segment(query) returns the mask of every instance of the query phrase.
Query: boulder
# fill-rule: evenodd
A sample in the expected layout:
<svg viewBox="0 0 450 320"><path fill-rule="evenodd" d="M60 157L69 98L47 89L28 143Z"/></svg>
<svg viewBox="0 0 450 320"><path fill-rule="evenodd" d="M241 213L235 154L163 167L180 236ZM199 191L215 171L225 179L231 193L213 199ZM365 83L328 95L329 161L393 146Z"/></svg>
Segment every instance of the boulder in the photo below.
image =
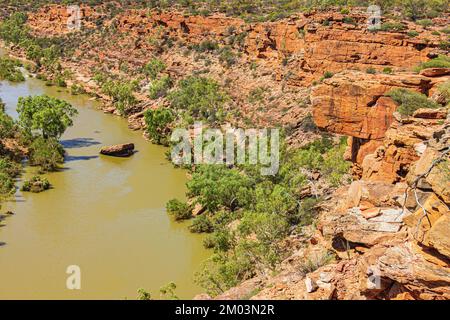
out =
<svg viewBox="0 0 450 320"><path fill-rule="evenodd" d="M423 69L420 73L420 75L427 77L438 77L445 76L450 74L450 68L426 68L428 69Z"/></svg>
<svg viewBox="0 0 450 320"><path fill-rule="evenodd" d="M132 142L128 144L123 144L103 147L100 152L103 155L118 157L128 157L134 154L135 146Z"/></svg>
<svg viewBox="0 0 450 320"><path fill-rule="evenodd" d="M433 119L444 119L448 116L447 115L448 112L446 108L433 109L427 108L421 108L417 110L416 110L413 115L414 118Z"/></svg>

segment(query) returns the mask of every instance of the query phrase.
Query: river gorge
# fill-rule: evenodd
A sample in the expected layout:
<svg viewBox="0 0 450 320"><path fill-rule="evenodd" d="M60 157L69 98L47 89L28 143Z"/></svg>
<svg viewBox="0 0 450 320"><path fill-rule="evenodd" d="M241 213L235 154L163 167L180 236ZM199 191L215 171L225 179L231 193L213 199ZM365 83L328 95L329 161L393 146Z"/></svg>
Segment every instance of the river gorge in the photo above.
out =
<svg viewBox="0 0 450 320"><path fill-rule="evenodd" d="M46 94L67 101L77 108L79 113L74 122L74 126L68 129L61 141L67 152L64 166L60 171L46 175L54 188L41 194L26 194L18 191L11 200L3 204L3 211L11 210L15 214L4 220L0 229L0 299L136 299L138 288L143 288L158 297L159 288L170 282L177 283L177 294L182 298L191 298L202 290L193 283L193 275L199 265L209 255L202 245L202 237L189 232L185 224L171 221L165 211L165 203L172 198L184 199L186 172L175 168L165 157L165 148L153 145L143 139L140 133L129 130L125 120L97 111L98 104L87 96L80 95L74 96L59 88L46 86L43 81L28 77L25 82L15 85L2 80L0 87L0 96L7 106L7 113L17 118L16 106L18 98L22 96ZM111 158L99 155L100 148L104 145L133 142L138 152L129 159ZM66 285L66 267L77 264L81 269L81 290L67 290ZM23 178L34 174L37 169L32 167L25 167Z"/></svg>

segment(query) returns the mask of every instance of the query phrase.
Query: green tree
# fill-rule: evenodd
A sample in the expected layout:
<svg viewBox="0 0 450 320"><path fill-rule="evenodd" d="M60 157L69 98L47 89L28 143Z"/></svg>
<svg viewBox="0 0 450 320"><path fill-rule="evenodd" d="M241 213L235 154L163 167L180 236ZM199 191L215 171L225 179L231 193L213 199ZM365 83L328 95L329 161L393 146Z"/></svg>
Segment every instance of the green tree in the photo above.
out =
<svg viewBox="0 0 450 320"><path fill-rule="evenodd" d="M228 97L226 93L222 91L218 83L211 79L191 76L179 82L179 88L173 91L169 94L168 98L173 108L176 109L185 110L189 116L195 119L203 119L207 120L211 123L221 120L223 117L223 110L224 104L228 101Z"/></svg>
<svg viewBox="0 0 450 320"><path fill-rule="evenodd" d="M24 12L14 12L10 17L3 21L0 25L0 37L7 43L12 43L17 45L18 44L29 37L29 28L26 26L27 16Z"/></svg>
<svg viewBox="0 0 450 320"><path fill-rule="evenodd" d="M170 199L166 205L166 209L169 214L175 218L175 220L186 220L192 218L192 210L190 206L186 203L178 200L176 199Z"/></svg>
<svg viewBox="0 0 450 320"><path fill-rule="evenodd" d="M59 138L65 131L69 127L73 125L73 117L78 113L77 110L68 103L66 101L50 97L46 95L39 96L19 97L17 110L19 114L19 124L26 133L32 135L33 131L37 131L44 139L53 138Z"/></svg>
<svg viewBox="0 0 450 320"><path fill-rule="evenodd" d="M159 108L154 110L150 109L145 112L145 121L147 125L147 132L150 138L154 143L168 145L167 137L170 132L168 125L173 122L175 118L172 111L166 108Z"/></svg>
<svg viewBox="0 0 450 320"><path fill-rule="evenodd" d="M115 107L119 110L120 114L125 115L127 114L130 108L137 104L137 100L135 96L134 97L134 92L137 88L137 83L133 81L130 82L126 81L119 81L107 80L102 86L102 91L106 94L112 98L112 102Z"/></svg>
<svg viewBox="0 0 450 320"><path fill-rule="evenodd" d="M12 59L0 57L0 80L7 80L13 82L20 82L25 81L25 79L22 73L19 68L19 67L23 66L22 65L19 61Z"/></svg>
<svg viewBox="0 0 450 320"><path fill-rule="evenodd" d="M200 165L193 174L191 179L187 184L189 196L196 198L198 202L210 212L214 212L222 207L232 210L246 205L251 201L253 185L252 180L247 176L236 169L230 169L222 165Z"/></svg>
<svg viewBox="0 0 450 320"><path fill-rule="evenodd" d="M46 139L42 137L37 137L32 143L30 147L30 154L29 158L30 164L36 166L40 166L43 172L52 171L56 170L60 163L64 162L64 150L60 143L54 138L50 138Z"/></svg>

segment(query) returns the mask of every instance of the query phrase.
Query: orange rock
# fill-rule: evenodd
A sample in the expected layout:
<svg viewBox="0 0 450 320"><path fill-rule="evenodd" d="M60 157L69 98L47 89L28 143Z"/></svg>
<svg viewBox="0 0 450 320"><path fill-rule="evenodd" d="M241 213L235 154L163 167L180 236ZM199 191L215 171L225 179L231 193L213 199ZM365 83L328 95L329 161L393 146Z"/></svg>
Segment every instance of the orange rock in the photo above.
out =
<svg viewBox="0 0 450 320"><path fill-rule="evenodd" d="M397 107L393 100L383 95L393 88L408 88L417 91L422 91L429 87L430 81L426 78L416 75L372 75L354 71L346 71L325 80L322 85L314 86L311 93L314 121L318 127L336 133L364 139L382 139L393 121L393 114Z"/></svg>
<svg viewBox="0 0 450 320"><path fill-rule="evenodd" d="M368 210L361 211L362 216L366 219L374 218L375 217L379 216L381 212L381 208L372 208L370 209L366 209Z"/></svg>
<svg viewBox="0 0 450 320"><path fill-rule="evenodd" d="M426 68L428 69L424 69L419 73L422 75L428 77L439 77L447 75L450 75L450 68Z"/></svg>

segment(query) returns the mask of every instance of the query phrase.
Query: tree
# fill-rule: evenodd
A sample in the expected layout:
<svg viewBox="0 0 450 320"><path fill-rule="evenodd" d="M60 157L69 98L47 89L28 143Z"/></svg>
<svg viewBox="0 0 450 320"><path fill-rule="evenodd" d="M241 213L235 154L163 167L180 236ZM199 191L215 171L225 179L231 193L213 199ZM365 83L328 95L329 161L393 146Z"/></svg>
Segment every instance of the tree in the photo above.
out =
<svg viewBox="0 0 450 320"><path fill-rule="evenodd" d="M136 89L137 85L136 82L132 82L107 80L102 86L102 91L106 94L112 98L112 102L115 107L119 110L120 114L125 115L127 114L129 108L133 107L137 102L137 100L133 93Z"/></svg>
<svg viewBox="0 0 450 320"><path fill-rule="evenodd" d="M16 130L15 129L16 126L13 119L2 110L0 108L0 139L7 138L9 138L13 136ZM1 105L1 100L0 103Z"/></svg>
<svg viewBox="0 0 450 320"><path fill-rule="evenodd" d="M33 142L30 147L30 154L29 158L30 164L36 166L40 166L44 172L57 170L59 164L64 161L64 150L60 143L54 138L50 138L46 139L42 137L37 137Z"/></svg>
<svg viewBox="0 0 450 320"><path fill-rule="evenodd" d="M30 135L35 131L39 132L44 139L53 138L59 138L65 131L69 127L73 125L73 117L78 113L77 110L68 103L66 101L50 97L46 95L39 96L19 97L17 110L19 114L19 123L23 130Z"/></svg>
<svg viewBox="0 0 450 320"><path fill-rule="evenodd" d="M0 80L7 80L13 82L21 82L25 80L25 79L22 73L19 68L22 65L19 61L7 58L0 58Z"/></svg>
<svg viewBox="0 0 450 320"><path fill-rule="evenodd" d="M195 119L205 119L212 123L222 119L223 117L223 108L225 103L228 99L228 97L221 89L217 82L209 78L197 77L192 76L180 81L178 90L173 91L169 94L168 98L171 103L172 107L176 109L185 110L189 116Z"/></svg>
<svg viewBox="0 0 450 320"><path fill-rule="evenodd" d="M147 125L147 132L149 136L152 141L158 144L167 144L167 137L169 132L168 125L174 121L175 117L170 109L162 108L152 110L147 110L145 113L145 121Z"/></svg>
<svg viewBox="0 0 450 320"><path fill-rule="evenodd" d="M222 165L200 165L193 174L191 179L187 184L190 196L197 198L197 201L210 212L214 212L222 207L232 210L243 206L251 201L253 187L252 180L244 174L235 169L230 169Z"/></svg>
<svg viewBox="0 0 450 320"><path fill-rule="evenodd" d="M18 44L29 37L29 29L25 24L27 20L27 15L22 12L15 12L10 17L0 24L0 37L8 43Z"/></svg>

